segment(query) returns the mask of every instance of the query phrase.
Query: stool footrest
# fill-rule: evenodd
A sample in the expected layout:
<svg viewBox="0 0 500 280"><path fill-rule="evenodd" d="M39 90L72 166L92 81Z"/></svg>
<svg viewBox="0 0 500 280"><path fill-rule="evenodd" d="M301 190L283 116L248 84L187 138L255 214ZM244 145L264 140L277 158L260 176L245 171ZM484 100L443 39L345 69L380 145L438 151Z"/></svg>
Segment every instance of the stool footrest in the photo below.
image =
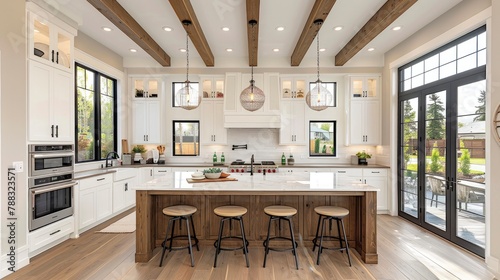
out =
<svg viewBox="0 0 500 280"><path fill-rule="evenodd" d="M222 247L218 248L221 250L232 251L240 250L244 249L244 246L240 246L242 247ZM244 239L240 236L224 236L226 237L221 237L221 243L223 240L230 239L237 239L242 240ZM215 248L219 247L218 246L218 240L215 240L214 245ZM247 248L248 248L249 244L248 240L245 239L245 243Z"/></svg>
<svg viewBox="0 0 500 280"><path fill-rule="evenodd" d="M178 235L180 236L176 236L169 238L162 242L161 246L171 251L172 250L180 250L189 248L189 244L188 244L185 246L181 246L173 247L165 246L165 243L170 241L171 240L181 239L184 240L188 241L188 236L186 235ZM194 246L198 245L199 242L197 238L193 236L191 236L192 246Z"/></svg>
<svg viewBox="0 0 500 280"><path fill-rule="evenodd" d="M268 247L267 244L267 240L264 240L263 242L264 250L267 246L269 250L276 251L285 251L294 250L294 248L293 247L285 248L278 248ZM275 237L271 237L270 236L269 241L274 240L286 240L292 242L293 242L292 238L277 236ZM296 241L295 243L295 248L299 247L298 246L298 244Z"/></svg>

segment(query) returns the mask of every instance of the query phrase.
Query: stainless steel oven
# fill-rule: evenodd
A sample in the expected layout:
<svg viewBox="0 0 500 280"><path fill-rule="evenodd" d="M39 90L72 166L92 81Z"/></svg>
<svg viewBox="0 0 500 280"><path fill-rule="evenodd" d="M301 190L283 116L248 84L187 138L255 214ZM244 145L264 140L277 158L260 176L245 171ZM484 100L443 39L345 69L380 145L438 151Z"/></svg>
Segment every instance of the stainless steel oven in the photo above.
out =
<svg viewBox="0 0 500 280"><path fill-rule="evenodd" d="M29 157L29 177L33 177L51 174L59 174L67 172L73 172L74 160L74 152L73 145L28 145Z"/></svg>
<svg viewBox="0 0 500 280"><path fill-rule="evenodd" d="M30 199L29 220L29 230L31 231L73 215L74 211L74 203L73 188L77 183L73 179L73 172L68 173L56 174L51 175L29 178L28 182Z"/></svg>

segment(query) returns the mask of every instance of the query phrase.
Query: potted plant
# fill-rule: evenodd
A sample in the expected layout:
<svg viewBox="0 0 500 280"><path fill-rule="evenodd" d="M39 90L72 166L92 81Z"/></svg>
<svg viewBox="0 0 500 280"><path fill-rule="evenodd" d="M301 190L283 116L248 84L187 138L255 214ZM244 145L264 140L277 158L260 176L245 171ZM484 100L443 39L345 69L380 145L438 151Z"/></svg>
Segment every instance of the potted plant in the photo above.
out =
<svg viewBox="0 0 500 280"><path fill-rule="evenodd" d="M206 178L211 179L216 179L220 177L222 172L222 169L218 168L211 168L203 170L203 172Z"/></svg>
<svg viewBox="0 0 500 280"><path fill-rule="evenodd" d="M146 152L146 150L144 146L142 145L137 145L132 148L132 152L134 152L134 162L137 162L141 160L142 159L142 155L141 154Z"/></svg>
<svg viewBox="0 0 500 280"><path fill-rule="evenodd" d="M361 152L356 153L356 155L358 159L358 165L366 165L368 164L367 159L371 158L372 155L368 153L367 154L364 150Z"/></svg>

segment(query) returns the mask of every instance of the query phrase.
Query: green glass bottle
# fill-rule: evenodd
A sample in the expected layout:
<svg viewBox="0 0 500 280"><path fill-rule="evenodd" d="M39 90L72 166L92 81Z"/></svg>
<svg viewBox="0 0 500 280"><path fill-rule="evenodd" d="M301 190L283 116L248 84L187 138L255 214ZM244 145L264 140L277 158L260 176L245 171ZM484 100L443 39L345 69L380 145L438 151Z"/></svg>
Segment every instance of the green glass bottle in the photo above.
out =
<svg viewBox="0 0 500 280"><path fill-rule="evenodd" d="M217 163L217 156L216 152L214 152L213 159L213 163Z"/></svg>
<svg viewBox="0 0 500 280"><path fill-rule="evenodd" d="M221 163L225 163L225 157L223 152L222 151L221 159Z"/></svg>
<svg viewBox="0 0 500 280"><path fill-rule="evenodd" d="M281 163L282 165L286 165L286 158L283 152L281 159Z"/></svg>

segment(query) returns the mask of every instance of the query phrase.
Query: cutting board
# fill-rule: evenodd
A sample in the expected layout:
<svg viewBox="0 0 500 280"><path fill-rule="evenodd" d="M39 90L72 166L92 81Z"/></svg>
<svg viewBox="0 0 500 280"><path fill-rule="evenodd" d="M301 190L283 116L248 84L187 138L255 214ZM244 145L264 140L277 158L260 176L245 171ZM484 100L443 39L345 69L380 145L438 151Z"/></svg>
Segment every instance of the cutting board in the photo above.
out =
<svg viewBox="0 0 500 280"><path fill-rule="evenodd" d="M122 139L122 153L124 154L128 154L129 152L128 140L126 139Z"/></svg>
<svg viewBox="0 0 500 280"><path fill-rule="evenodd" d="M187 182L190 183L197 183L214 182L224 182L233 181L237 181L237 178L231 178L227 177L225 178L221 178L211 179L207 178L198 180L195 180L191 178L187 178Z"/></svg>

